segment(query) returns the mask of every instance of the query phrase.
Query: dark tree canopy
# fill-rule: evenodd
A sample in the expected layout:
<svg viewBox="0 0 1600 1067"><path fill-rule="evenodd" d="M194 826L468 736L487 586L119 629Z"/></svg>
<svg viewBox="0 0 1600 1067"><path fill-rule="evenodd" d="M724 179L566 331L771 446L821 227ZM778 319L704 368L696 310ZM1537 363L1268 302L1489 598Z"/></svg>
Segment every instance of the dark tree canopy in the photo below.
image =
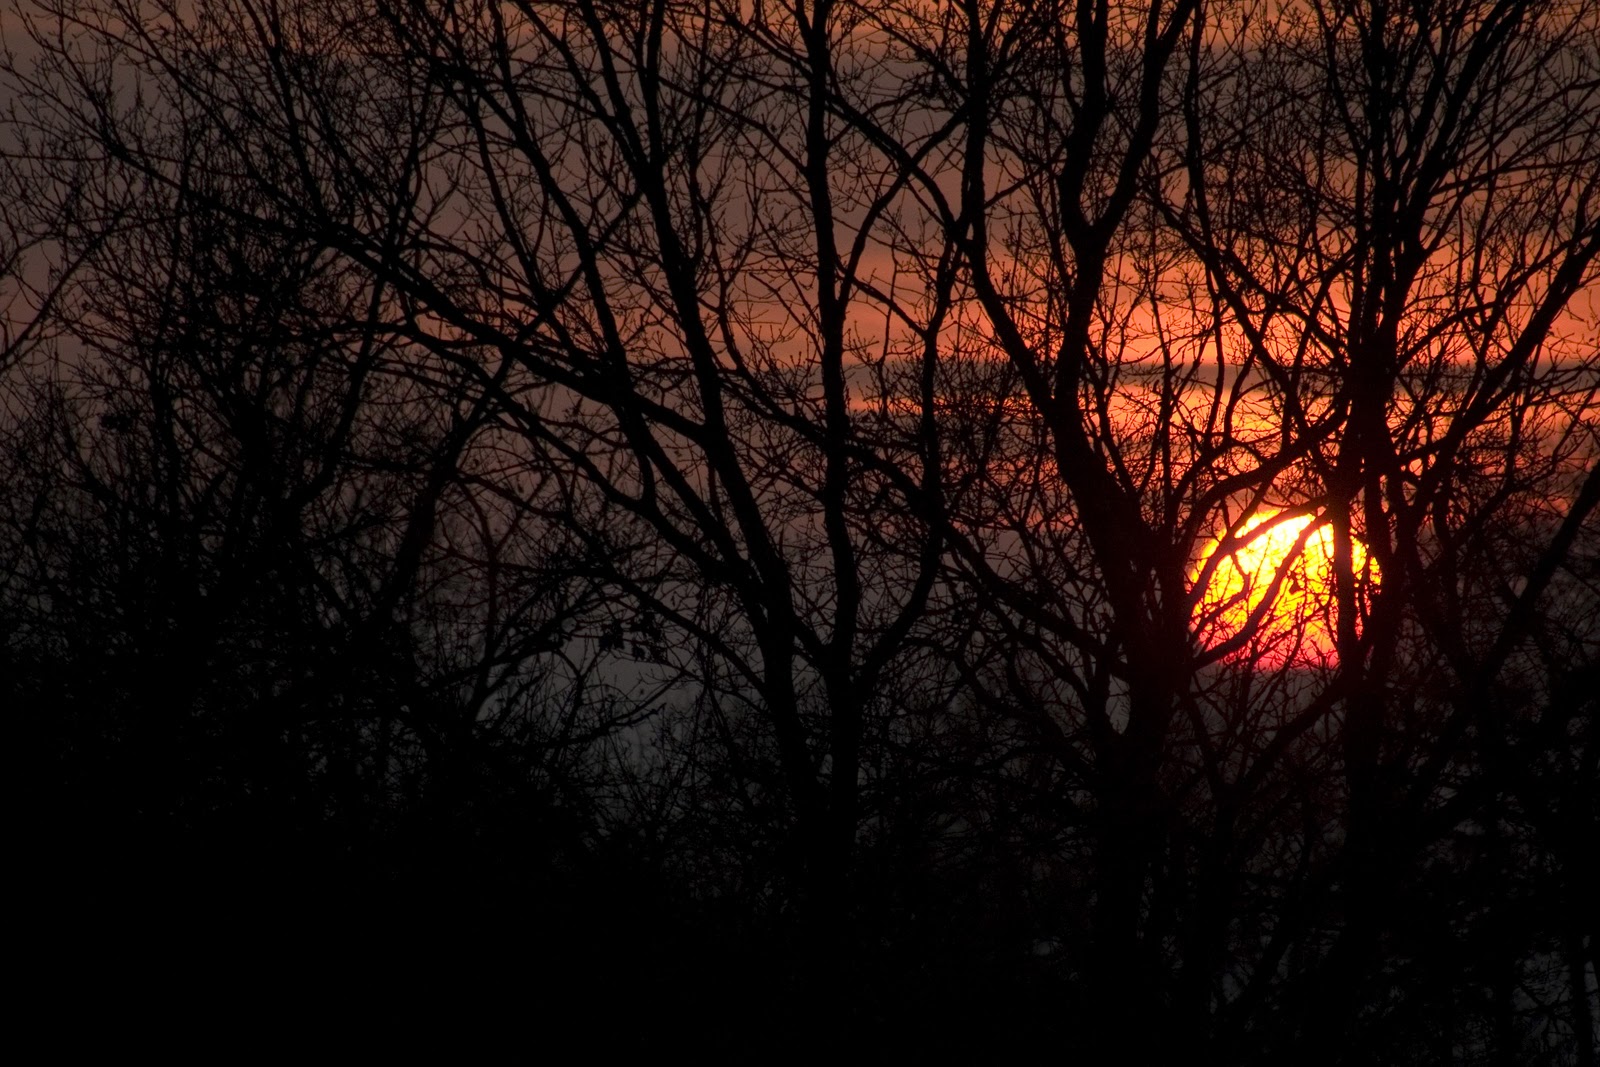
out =
<svg viewBox="0 0 1600 1067"><path fill-rule="evenodd" d="M0 665L34 765L39 884L60 901L121 885L109 928L188 899L215 924L278 930L308 958L359 929L366 983L515 961L496 994L578 1034L606 1015L639 1020L639 1041L749 1051L1054 1046L1087 1062L1596 1064L1596 932L1586 879L1600 828L1600 9L1586 0L1150 0L562 0L81 0L9 0L0 18Z"/></svg>

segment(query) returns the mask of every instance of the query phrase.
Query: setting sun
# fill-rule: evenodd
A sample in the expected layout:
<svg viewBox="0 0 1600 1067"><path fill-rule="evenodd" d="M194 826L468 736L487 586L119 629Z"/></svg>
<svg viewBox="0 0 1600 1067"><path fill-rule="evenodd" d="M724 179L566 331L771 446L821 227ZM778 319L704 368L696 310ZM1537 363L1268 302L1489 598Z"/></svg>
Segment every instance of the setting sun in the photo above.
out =
<svg viewBox="0 0 1600 1067"><path fill-rule="evenodd" d="M1208 582L1196 608L1196 629L1204 645L1214 648L1240 636L1260 609L1260 624L1236 653L1269 666L1332 660L1336 650L1335 536L1332 526L1309 515L1280 518L1281 512L1259 514L1239 528L1233 550L1206 576L1207 568L1228 537L1220 534L1207 550L1194 572L1194 579ZM1361 588L1376 580L1376 569L1360 540L1351 539L1352 567Z"/></svg>

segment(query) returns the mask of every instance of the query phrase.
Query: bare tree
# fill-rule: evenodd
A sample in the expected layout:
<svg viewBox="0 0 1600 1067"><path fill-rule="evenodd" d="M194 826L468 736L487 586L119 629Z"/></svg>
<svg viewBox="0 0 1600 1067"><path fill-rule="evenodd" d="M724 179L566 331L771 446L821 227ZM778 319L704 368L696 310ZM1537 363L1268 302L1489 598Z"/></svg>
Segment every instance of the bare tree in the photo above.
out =
<svg viewBox="0 0 1600 1067"><path fill-rule="evenodd" d="M8 63L10 156L34 229L79 265L46 309L64 324L56 360L37 419L11 423L12 491L5 521L32 561L6 602L33 642L69 632L117 582L162 579L142 647L228 652L268 753L286 716L353 733L296 751L353 753L380 789L396 744L414 744L442 806L485 807L514 779L573 816L567 850L636 849L688 897L796 934L775 969L841 1027L872 1012L876 943L970 914L969 958L1053 1004L1088 1059L1523 1057L1540 1043L1592 1063L1593 942L1573 890L1594 819L1596 388L1597 19L1591 6L1462 0L1392 10L1386 3L602 0L373 4L343 0L92 3L29 5L30 61ZM87 571L38 547L47 527L72 551L94 553L74 525L114 530Z"/></svg>
<svg viewBox="0 0 1600 1067"><path fill-rule="evenodd" d="M72 189L72 206L48 235L75 272L59 279L34 357L6 378L6 647L16 702L40 721L51 768L41 802L80 813L56 816L73 865L105 863L76 844L86 834L138 869L184 862L182 839L199 835L233 860L286 879L311 862L393 864L388 843L401 838L425 855L397 861L412 867L462 852L475 811L526 804L531 821L546 820L551 851L583 851L583 833L553 809L591 805L594 744L643 714L624 694L573 696L593 670L598 650L568 647L571 632L592 624L603 597L571 557L582 550L470 486L503 465L487 394L390 328L394 293L297 226L239 226L238 215L259 206L259 189L223 162L245 158L215 116L116 111L115 95L131 72L85 63L76 72L100 71L107 95L72 99L117 126L119 138L86 138L40 119L16 128L14 166L39 188ZM519 471L512 485L550 509L558 487L535 471ZM423 111L398 136L418 138L430 117Z"/></svg>

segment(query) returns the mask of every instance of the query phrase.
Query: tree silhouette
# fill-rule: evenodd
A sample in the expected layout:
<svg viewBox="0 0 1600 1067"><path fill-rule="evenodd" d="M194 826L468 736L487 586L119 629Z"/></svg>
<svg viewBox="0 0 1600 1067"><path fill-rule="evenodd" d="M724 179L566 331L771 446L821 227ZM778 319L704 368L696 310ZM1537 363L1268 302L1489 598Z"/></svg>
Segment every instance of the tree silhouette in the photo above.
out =
<svg viewBox="0 0 1600 1067"><path fill-rule="evenodd" d="M251 830L277 864L340 877L529 885L599 925L635 908L649 915L662 970L613 978L671 1018L698 987L736 1007L721 1036L1071 1045L1086 1060L1595 1062L1594 941L1580 886L1596 823L1597 310L1600 20L1591 4L884 1L421 2L26 3L5 76L6 481L0 518L12 574L0 590L12 687L52 747L52 804L111 843L169 839L152 870ZM725 976L754 970L767 995Z"/></svg>

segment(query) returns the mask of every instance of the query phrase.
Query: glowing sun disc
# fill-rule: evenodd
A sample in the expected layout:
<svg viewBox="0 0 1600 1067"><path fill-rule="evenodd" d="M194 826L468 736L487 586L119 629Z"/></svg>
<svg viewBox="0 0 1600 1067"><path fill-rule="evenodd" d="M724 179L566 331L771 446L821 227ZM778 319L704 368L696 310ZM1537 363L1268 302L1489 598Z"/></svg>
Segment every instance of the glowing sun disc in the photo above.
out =
<svg viewBox="0 0 1600 1067"><path fill-rule="evenodd" d="M1337 654L1337 611L1334 531L1326 521L1312 529L1315 518L1305 515L1274 522L1280 511L1258 514L1238 530L1239 545L1218 563L1194 612L1196 629L1201 642L1212 649L1238 637L1270 594L1258 628L1231 657L1248 659L1271 667L1328 662ZM1376 568L1361 541L1351 538L1352 568L1360 590L1376 580ZM1198 581L1212 556L1223 548L1226 532L1213 540L1195 569L1193 579Z"/></svg>

